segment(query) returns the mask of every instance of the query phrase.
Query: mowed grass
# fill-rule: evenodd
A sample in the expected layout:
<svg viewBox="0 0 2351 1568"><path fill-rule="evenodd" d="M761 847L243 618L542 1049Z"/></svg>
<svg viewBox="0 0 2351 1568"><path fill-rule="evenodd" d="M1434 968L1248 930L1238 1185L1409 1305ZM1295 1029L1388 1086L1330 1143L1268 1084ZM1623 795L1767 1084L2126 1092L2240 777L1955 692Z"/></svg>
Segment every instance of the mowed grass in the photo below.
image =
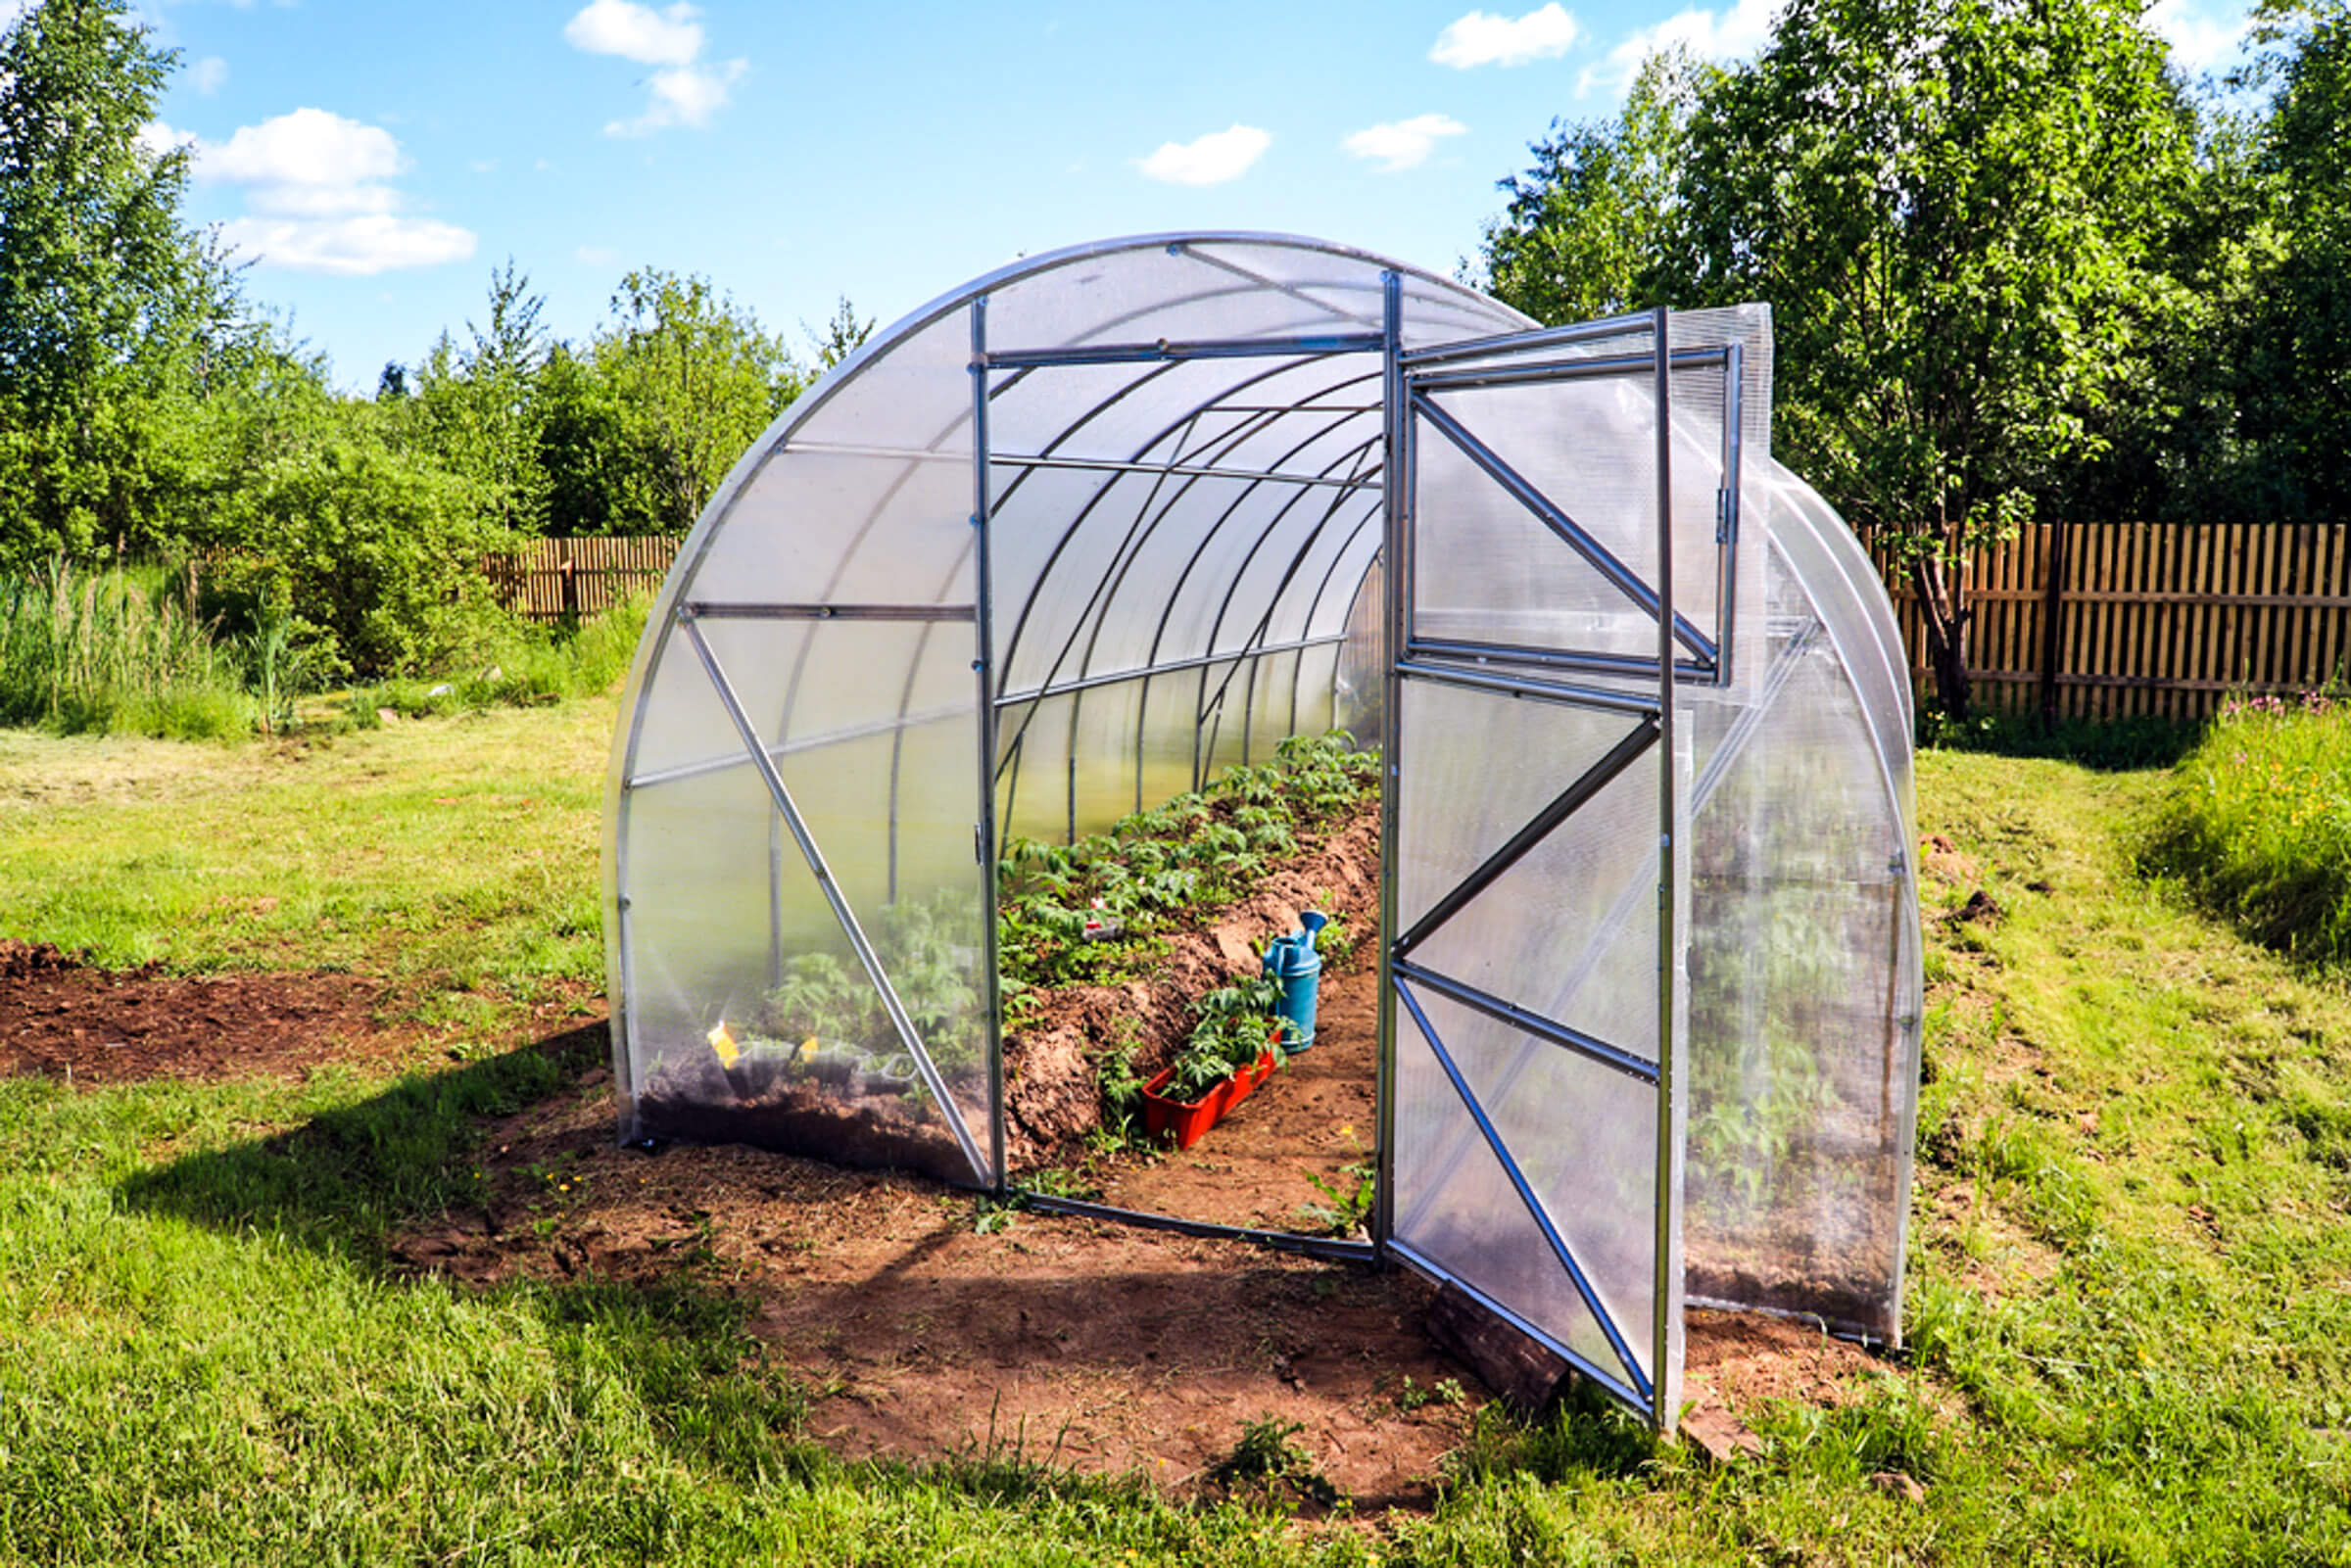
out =
<svg viewBox="0 0 2351 1568"><path fill-rule="evenodd" d="M604 698L522 710L493 709L307 738L227 745L0 732L0 934L52 942L117 968L157 960L183 972L321 967L378 975L420 997L493 987L526 998L552 980L594 981L602 974L598 865L604 760L615 705Z"/></svg>
<svg viewBox="0 0 2351 1568"><path fill-rule="evenodd" d="M0 1083L0 1561L473 1562L2323 1563L2351 1557L2351 991L2218 926L2134 862L2167 774L1932 752L1920 762L1921 829L1949 842L1929 857L1930 1003L1907 1317L1910 1347L1832 1407L1781 1402L1751 1412L1764 1452L1718 1471L1593 1404L1526 1425L1482 1414L1433 1517L1306 1526L1243 1505L1187 1507L1131 1483L1063 1477L1012 1444L924 1472L832 1461L809 1431L803 1391L743 1330L751 1304L688 1266L658 1290L587 1282L473 1290L386 1270L384 1238L408 1220L467 1211L477 1118L570 1087L594 1040L495 1035L482 1058L405 1076L76 1090L29 1079ZM335 964L401 979L422 1009L596 974L595 838L608 705L573 704L352 735L307 752L0 737L0 932L186 968ZM1942 920L1980 887L2005 911L1991 924ZM482 1025L521 1028L502 1003Z"/></svg>

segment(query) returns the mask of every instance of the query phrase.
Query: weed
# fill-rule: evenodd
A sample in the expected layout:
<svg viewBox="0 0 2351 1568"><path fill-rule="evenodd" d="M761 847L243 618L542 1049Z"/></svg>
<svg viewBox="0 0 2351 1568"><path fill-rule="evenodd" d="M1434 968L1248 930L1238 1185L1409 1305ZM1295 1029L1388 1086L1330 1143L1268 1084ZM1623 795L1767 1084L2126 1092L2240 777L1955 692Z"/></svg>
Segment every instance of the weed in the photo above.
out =
<svg viewBox="0 0 2351 1568"><path fill-rule="evenodd" d="M1294 1507L1307 1500L1328 1508L1340 1500L1338 1490L1319 1473L1312 1456L1291 1440L1304 1428L1300 1422L1283 1420L1269 1414L1246 1423L1233 1450L1210 1468L1207 1480L1229 1496L1241 1492L1254 1493L1276 1506Z"/></svg>

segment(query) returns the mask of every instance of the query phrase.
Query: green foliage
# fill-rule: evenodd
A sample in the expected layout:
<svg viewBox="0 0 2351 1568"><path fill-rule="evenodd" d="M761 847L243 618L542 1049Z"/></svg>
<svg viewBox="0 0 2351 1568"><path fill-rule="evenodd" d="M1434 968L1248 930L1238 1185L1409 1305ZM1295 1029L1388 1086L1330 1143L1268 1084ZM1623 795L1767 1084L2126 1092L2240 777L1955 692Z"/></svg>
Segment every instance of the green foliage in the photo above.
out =
<svg viewBox="0 0 2351 1568"><path fill-rule="evenodd" d="M1013 837L999 865L999 956L1005 976L1021 986L1049 986L1102 978L1128 970L1152 954L1151 937L1175 922L1223 907L1256 883L1268 864L1295 852L1298 832L1329 822L1377 790L1377 756L1356 750L1344 733L1285 739L1271 762L1231 768L1201 792L1180 795L1160 807L1124 818L1109 831L1063 847ZM1119 927L1114 940L1087 939L1088 919Z"/></svg>
<svg viewBox="0 0 2351 1568"><path fill-rule="evenodd" d="M1278 1021L1272 1015L1281 993L1277 983L1259 974L1208 992L1201 998L1197 1018L1186 1041L1170 1062L1171 1077L1162 1092L1171 1099L1194 1103L1234 1072L1254 1066L1271 1046L1271 1034Z"/></svg>
<svg viewBox="0 0 2351 1568"><path fill-rule="evenodd" d="M2201 743L2177 768L2173 786L2151 824L2141 858L2151 870L2178 878L2205 904L2239 924L2251 936L2299 958L2330 966L2351 959L2351 709L2339 693L2311 693L2292 701L2272 697L2231 699Z"/></svg>
<svg viewBox="0 0 2351 1568"><path fill-rule="evenodd" d="M1207 1480L1226 1494L1255 1494L1275 1506L1294 1507L1305 1500L1327 1507L1341 1500L1337 1489L1318 1471L1312 1455L1293 1441L1304 1425L1269 1414L1245 1423L1233 1449L1209 1468Z"/></svg>
<svg viewBox="0 0 2351 1568"><path fill-rule="evenodd" d="M172 63L120 0L41 0L0 29L0 566L28 567L58 552L77 559L99 549L137 549L149 544L161 499L156 465L169 436L161 426L178 393L199 382L210 359L243 336L232 274L205 240L180 224L179 206L189 171L185 150L152 153L140 144Z"/></svg>
<svg viewBox="0 0 2351 1568"><path fill-rule="evenodd" d="M43 570L0 581L0 725L40 725L63 733L120 732L187 739L249 734L258 716L234 657L219 647L191 608L187 581L160 571L84 573L57 560Z"/></svg>
<svg viewBox="0 0 2351 1568"><path fill-rule="evenodd" d="M1635 75L1623 110L1614 121L1553 122L1551 137L1533 144L1534 166L1500 184L1510 199L1505 214L1487 225L1483 245L1490 292L1540 321L1559 323L1601 317L1641 309L1664 296L1658 274L1686 146L1694 95L1712 68L1701 67L1680 50L1652 56Z"/></svg>
<svg viewBox="0 0 2351 1568"><path fill-rule="evenodd" d="M628 273L611 301L613 321L590 351L594 368L608 388L613 430L597 439L616 443L627 455L607 514L645 520L635 531L685 534L736 458L798 392L801 378L780 342L704 278L648 268Z"/></svg>
<svg viewBox="0 0 2351 1568"><path fill-rule="evenodd" d="M1655 64L1619 121L1568 129L1537 148L1537 166L1510 184L1511 215L1488 233L1488 268L1512 300L1546 312L1581 313L1633 302L1692 306L1769 301L1776 334L1774 447L1912 575L1919 589L1939 695L1955 715L1969 707L1962 637L1970 610L1957 565L2018 526L2100 451L2140 352L2133 327L2158 309L2168 227L2190 184L2194 120L2166 72L2163 47L2125 0L2079 0L2022 9L1969 0L1796 0L1755 61L1720 72Z"/></svg>

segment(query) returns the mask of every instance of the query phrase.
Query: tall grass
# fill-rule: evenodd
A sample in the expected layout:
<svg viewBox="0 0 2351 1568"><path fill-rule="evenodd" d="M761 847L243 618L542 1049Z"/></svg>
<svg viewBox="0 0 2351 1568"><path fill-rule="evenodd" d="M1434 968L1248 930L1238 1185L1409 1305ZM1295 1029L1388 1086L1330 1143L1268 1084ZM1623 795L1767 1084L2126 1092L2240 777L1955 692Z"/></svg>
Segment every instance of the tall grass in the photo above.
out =
<svg viewBox="0 0 2351 1568"><path fill-rule="evenodd" d="M650 608L650 594L629 597L586 620L548 627L509 618L480 643L463 667L438 676L388 681L354 692L354 710L371 714L378 708L417 717L494 706L532 706L607 691L625 676Z"/></svg>
<svg viewBox="0 0 2351 1568"><path fill-rule="evenodd" d="M414 716L495 706L530 706L606 691L625 675L649 606L649 596L632 599L577 624L547 628L503 615L487 627L459 666L442 673L359 687L331 705L331 719L300 718L296 702L318 691L318 665L283 618L232 637L197 613L185 574L158 565L88 571L61 561L23 577L0 579L0 727L38 727L62 734L112 733L190 739L282 733L315 724L374 726L382 709Z"/></svg>
<svg viewBox="0 0 2351 1568"><path fill-rule="evenodd" d="M248 692L240 661L220 645L188 606L184 586L162 567L87 572L60 561L29 576L0 581L0 724L50 728L63 733L113 732L194 738L250 733L260 712Z"/></svg>
<svg viewBox="0 0 2351 1568"><path fill-rule="evenodd" d="M2301 959L2331 965L2351 959L2351 703L2340 694L2312 692L2292 701L2271 696L2231 700L2208 735L2178 766L2173 786L2161 803L2143 858L2148 870L2178 878L2203 904L2234 922L2254 938Z"/></svg>

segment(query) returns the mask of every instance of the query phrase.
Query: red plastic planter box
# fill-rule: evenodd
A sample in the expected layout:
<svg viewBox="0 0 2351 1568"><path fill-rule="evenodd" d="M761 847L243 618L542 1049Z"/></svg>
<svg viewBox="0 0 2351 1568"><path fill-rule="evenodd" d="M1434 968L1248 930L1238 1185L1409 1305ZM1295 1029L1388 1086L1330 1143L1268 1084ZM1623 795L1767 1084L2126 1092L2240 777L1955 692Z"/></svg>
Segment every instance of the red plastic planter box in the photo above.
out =
<svg viewBox="0 0 2351 1568"><path fill-rule="evenodd" d="M1213 1087L1196 1102L1177 1101L1158 1093L1173 1076L1173 1068L1162 1070L1142 1086L1145 1133L1154 1140L1172 1140L1178 1150L1189 1149L1222 1117L1247 1098L1273 1069L1278 1058L1270 1044L1253 1067L1240 1069Z"/></svg>

